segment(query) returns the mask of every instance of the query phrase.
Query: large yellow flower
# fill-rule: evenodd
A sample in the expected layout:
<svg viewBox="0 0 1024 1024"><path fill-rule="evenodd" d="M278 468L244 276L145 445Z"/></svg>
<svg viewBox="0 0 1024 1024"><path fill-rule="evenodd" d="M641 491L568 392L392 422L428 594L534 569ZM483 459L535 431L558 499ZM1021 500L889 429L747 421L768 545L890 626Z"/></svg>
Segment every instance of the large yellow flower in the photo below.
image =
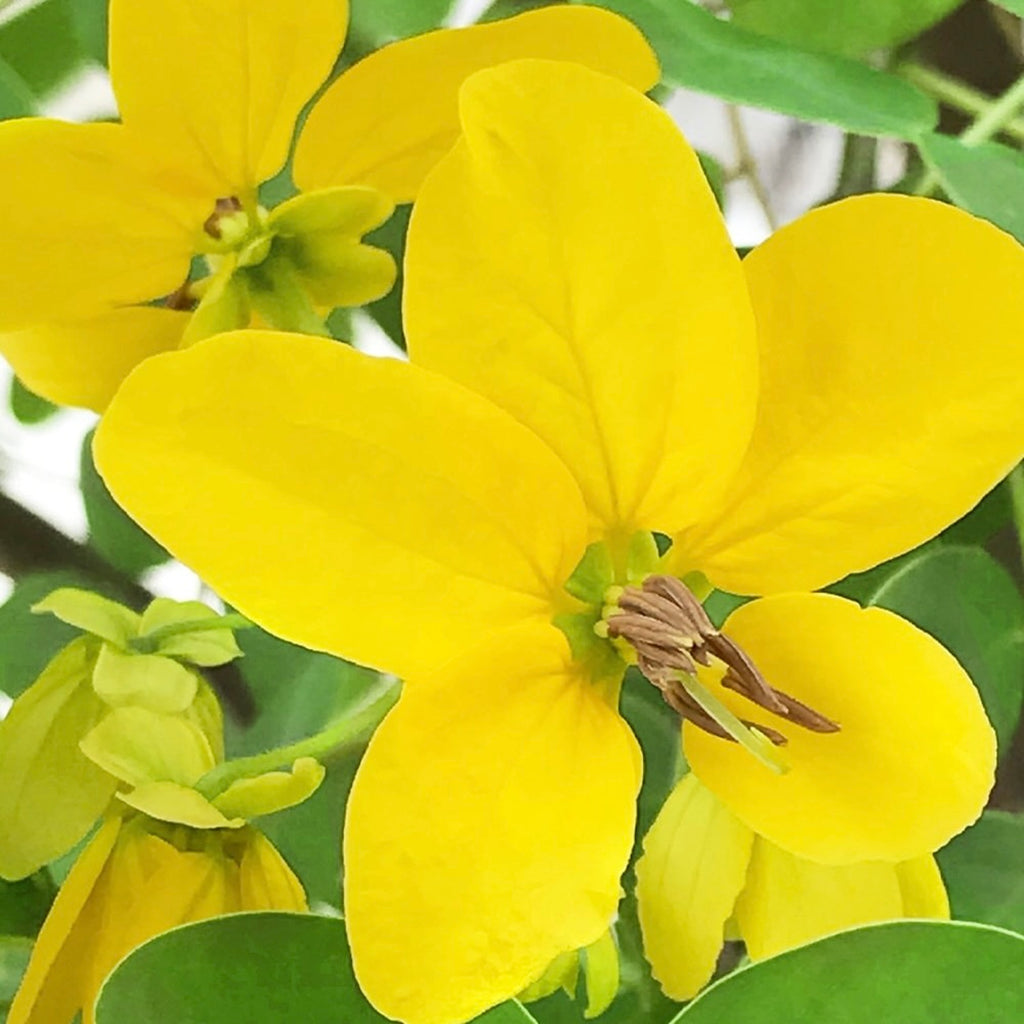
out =
<svg viewBox="0 0 1024 1024"><path fill-rule="evenodd" d="M423 184L409 230L406 311L411 363L376 360L327 341L263 332L232 333L145 363L125 384L97 434L97 462L119 502L241 610L280 635L406 676L404 694L372 739L351 794L345 834L345 905L357 974L370 999L388 1016L421 1024L466 1020L535 980L558 954L594 942L612 919L632 839L642 759L616 704L625 658L636 657L688 718L684 744L696 778L747 828L796 856L834 864L907 861L929 854L978 814L992 780L993 738L970 680L940 645L894 615L807 591L915 546L967 511L1019 458L1024 440L1024 398L1017 335L1024 311L1022 250L995 228L935 202L901 197L863 197L812 212L739 263L695 157L665 113L623 84L573 64L525 60L476 74L461 88L462 139ZM748 603L718 635L697 623L682 577L739 592L779 595ZM658 662L643 636L665 643L671 615L622 616L664 584L692 621ZM711 664L700 679L679 668L688 649ZM674 539L659 566L650 530ZM745 747L702 731L693 721L740 736ZM757 703L734 691L737 677Z"/></svg>
<svg viewBox="0 0 1024 1024"><path fill-rule="evenodd" d="M510 58L530 56L578 60L647 90L658 80L657 61L637 29L616 15L594 8L556 8L470 29L434 32L386 47L353 67L329 87L313 109L295 147L294 178L303 193L268 212L258 204L258 186L282 169L299 115L338 59L348 20L348 0L110 0L110 71L123 123L74 125L35 117L0 124L0 208L5 254L0 270L0 350L29 388L55 401L102 410L129 369L150 355L255 321L292 330L326 333L321 314L337 306L354 306L384 295L394 283L395 267L390 255L359 240L390 215L394 203L411 201L424 175L458 136L457 89L469 73ZM188 279L195 256L204 271Z"/></svg>

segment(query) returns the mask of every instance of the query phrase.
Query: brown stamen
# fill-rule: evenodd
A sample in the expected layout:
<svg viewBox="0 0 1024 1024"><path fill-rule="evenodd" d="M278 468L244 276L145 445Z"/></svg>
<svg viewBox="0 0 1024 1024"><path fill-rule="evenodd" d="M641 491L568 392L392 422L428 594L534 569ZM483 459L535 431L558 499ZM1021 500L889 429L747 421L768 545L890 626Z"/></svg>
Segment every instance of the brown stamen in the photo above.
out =
<svg viewBox="0 0 1024 1024"><path fill-rule="evenodd" d="M637 654L637 666L678 714L709 733L730 740L735 738L692 698L680 680L679 673L696 676L696 664L710 666L713 658L727 666L721 684L769 712L810 731L825 733L840 731L838 724L797 699L771 686L739 645L714 627L697 598L679 579L665 575L648 576L640 587L626 587L617 601L618 610L607 618L608 636L626 640ZM782 733L770 727L744 720L743 725L757 730L778 747L788 742Z"/></svg>
<svg viewBox="0 0 1024 1024"><path fill-rule="evenodd" d="M223 236L219 223L221 218L243 210L242 202L235 196L217 198L214 211L205 221L203 227L204 231L213 238L218 240Z"/></svg>

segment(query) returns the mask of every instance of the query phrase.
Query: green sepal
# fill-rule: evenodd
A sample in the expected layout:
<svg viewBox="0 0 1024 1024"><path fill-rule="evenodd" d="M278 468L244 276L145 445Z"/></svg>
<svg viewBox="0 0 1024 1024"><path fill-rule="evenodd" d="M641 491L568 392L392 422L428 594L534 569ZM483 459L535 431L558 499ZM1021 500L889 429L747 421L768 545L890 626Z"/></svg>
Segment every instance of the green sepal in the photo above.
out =
<svg viewBox="0 0 1024 1024"><path fill-rule="evenodd" d="M237 779L222 793L212 800L213 805L228 818L239 817L247 820L282 810L304 802L318 789L325 775L325 768L312 757L301 757L294 762L290 771L271 771L252 778Z"/></svg>
<svg viewBox="0 0 1024 1024"><path fill-rule="evenodd" d="M648 531L638 531L630 537L627 552L627 582L631 584L638 584L649 575L656 571L661 558L654 535Z"/></svg>
<svg viewBox="0 0 1024 1024"><path fill-rule="evenodd" d="M520 992L516 998L523 1003L530 1003L538 1001L554 993L560 988L573 999L578 979L580 960L578 951L572 949L558 955L539 978Z"/></svg>
<svg viewBox="0 0 1024 1024"><path fill-rule="evenodd" d="M204 628L194 631L178 632L162 637L154 637L153 653L180 659L201 667L212 667L225 664L243 655L230 628L219 629ZM180 602L165 598L156 598L143 613L138 637L134 646L139 649L145 649L144 642L153 634L168 627L193 622L206 624L209 620L222 618L217 612L198 601Z"/></svg>
<svg viewBox="0 0 1024 1024"><path fill-rule="evenodd" d="M587 996L587 1002L584 1014L585 1019L590 1020L602 1014L610 1005L618 992L620 980L619 954L613 931L610 927L599 939L581 951Z"/></svg>
<svg viewBox="0 0 1024 1024"><path fill-rule="evenodd" d="M583 556L564 585L564 589L572 596L588 604L600 606L604 600L605 591L615 582L615 570L613 560L607 545L602 540L590 544L586 549Z"/></svg>
<svg viewBox="0 0 1024 1024"><path fill-rule="evenodd" d="M109 644L103 644L93 673L93 687L98 696L111 707L136 706L163 713L181 713L189 707L197 693L197 681L195 673L172 659L158 655L126 653Z"/></svg>
<svg viewBox="0 0 1024 1024"><path fill-rule="evenodd" d="M593 629L602 617L600 608L577 613L566 613L555 616L552 622L567 637L574 660L584 666L591 679L596 680L621 677L627 666L611 642L598 636Z"/></svg>
<svg viewBox="0 0 1024 1024"><path fill-rule="evenodd" d="M184 332L181 344L183 348L210 336L247 327L251 316L251 306L245 276L234 272L236 262L231 256L208 282L206 289Z"/></svg>
<svg viewBox="0 0 1024 1024"><path fill-rule="evenodd" d="M89 685L100 645L93 636L82 636L61 650L47 665L36 681L19 696L0 725L0 877L10 880L26 877L74 847L88 832L113 795L117 781L85 757L78 745L107 709Z"/></svg>
<svg viewBox="0 0 1024 1024"><path fill-rule="evenodd" d="M111 711L82 738L80 746L84 755L111 775L135 788L152 782L171 782L188 788L214 766L214 755L209 742L201 729L183 716L158 713L143 707L121 707Z"/></svg>
<svg viewBox="0 0 1024 1024"><path fill-rule="evenodd" d="M125 606L91 592L74 588L60 588L32 606L31 611L37 614L50 613L66 623L103 639L121 649L126 649L138 630L141 621L139 615Z"/></svg>

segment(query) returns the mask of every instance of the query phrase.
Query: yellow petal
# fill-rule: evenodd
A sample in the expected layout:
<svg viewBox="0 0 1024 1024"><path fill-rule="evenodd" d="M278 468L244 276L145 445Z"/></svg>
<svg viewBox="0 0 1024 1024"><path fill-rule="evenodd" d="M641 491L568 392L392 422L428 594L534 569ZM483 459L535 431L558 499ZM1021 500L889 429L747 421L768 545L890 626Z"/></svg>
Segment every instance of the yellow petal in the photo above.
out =
<svg viewBox="0 0 1024 1024"><path fill-rule="evenodd" d="M824 865L795 857L760 837L755 841L746 885L737 902L737 917L740 931L752 958L761 959L841 930L873 922L896 919L903 917L903 903L895 865L878 862L868 862L837 866Z"/></svg>
<svg viewBox="0 0 1024 1024"><path fill-rule="evenodd" d="M539 976L558 954L590 944L606 931L619 899L619 880L631 847L638 779L633 735L597 689L574 673L563 637L553 627L512 629L416 686L409 686L372 739L353 786L344 834L345 910L356 973L362 988L381 1013L414 1024L464 1021L516 993Z"/></svg>
<svg viewBox="0 0 1024 1024"><path fill-rule="evenodd" d="M239 877L241 909L254 911L259 910L281 910L301 912L309 909L301 883L272 843L260 833L253 829L252 835L245 848L239 868Z"/></svg>
<svg viewBox="0 0 1024 1024"><path fill-rule="evenodd" d="M676 785L643 842L644 853L636 865L637 882L636 893L645 954L654 975L668 996L679 1001L691 999L711 978L724 941L724 926L733 914L736 898L744 887L754 834L728 811L691 772Z"/></svg>
<svg viewBox="0 0 1024 1024"><path fill-rule="evenodd" d="M457 101L460 84L474 72L502 62L530 57L579 62L623 80L640 91L654 87L660 74L656 58L640 32L626 20L594 7L551 7L494 23L453 30L440 30L387 46L355 65L328 88L311 112L295 149L294 180L304 190L343 184L371 184L399 203L413 200L426 174L455 141L459 131Z"/></svg>
<svg viewBox="0 0 1024 1024"><path fill-rule="evenodd" d="M903 861L935 850L979 816L993 781L996 742L974 686L954 658L931 637L887 610L860 607L837 596L795 594L766 598L741 606L726 622L722 630L745 649L769 683L839 723L839 733L813 733L762 711L732 691L713 684L716 694L739 716L783 731L789 742L777 754L791 768L784 776L773 773L735 744L718 739L688 724L684 728L684 751L694 772L741 820L766 838L794 854L834 865L867 860Z"/></svg>
<svg viewBox="0 0 1024 1024"><path fill-rule="evenodd" d="M931 854L895 865L903 902L903 915L910 918L931 918L943 920L950 918L950 906L947 892L935 858Z"/></svg>
<svg viewBox="0 0 1024 1024"><path fill-rule="evenodd" d="M761 389L757 424L747 457L722 506L707 522L677 540L676 568L702 570L720 587L741 594L813 589L917 546L969 510L1020 459L1024 427L1024 350L1018 340L1024 320L1024 248L992 226L944 204L901 196L871 196L852 199L814 211L776 234L744 261L759 330Z"/></svg>
<svg viewBox="0 0 1024 1024"><path fill-rule="evenodd" d="M52 658L36 682L15 700L6 718L0 722L0 878L13 879L24 877L68 851L87 833L110 800L117 781L85 757L78 745L106 709L93 692L89 682L96 655L96 642L82 636Z"/></svg>
<svg viewBox="0 0 1024 1024"><path fill-rule="evenodd" d="M91 952L97 937L98 911L105 887L101 879L121 827L121 818L114 816L107 819L76 861L60 889L37 938L27 970L7 1015L7 1024L63 1024L74 1017L90 984Z"/></svg>
<svg viewBox="0 0 1024 1024"><path fill-rule="evenodd" d="M740 267L694 154L663 110L624 84L573 64L524 60L477 74L461 91L464 140L430 177L417 203L409 231L405 293L406 329L413 361L450 376L491 399L534 430L559 454L578 480L591 513L604 529L628 535L639 528L674 530L707 509L739 462L753 422L756 380L753 326ZM715 381L727 382L728 402Z"/></svg>
<svg viewBox="0 0 1024 1024"><path fill-rule="evenodd" d="M189 314L164 308L139 306L116 309L84 320L40 324L17 331L0 334L0 352L10 363L18 375L33 391L57 403L84 407L102 412L123 380L135 365L152 355L177 348L189 320Z"/></svg>
<svg viewBox="0 0 1024 1024"><path fill-rule="evenodd" d="M209 741L199 726L179 715L163 714L144 707L125 706L112 709L80 742L81 749L90 759L112 775L132 786L139 786L149 782L172 782L189 787L214 766L214 758Z"/></svg>
<svg viewBox="0 0 1024 1024"><path fill-rule="evenodd" d="M226 816L250 819L275 812L301 803L316 791L324 778L325 768L313 758L303 757L295 761L290 772L280 771L268 772L253 778L238 779L213 800L213 804Z"/></svg>
<svg viewBox="0 0 1024 1024"><path fill-rule="evenodd" d="M141 811L150 817L163 821L185 825L199 830L230 828L237 829L246 825L244 819L227 817L194 789L174 782L157 781L142 783L128 793L118 793L118 797L127 805Z"/></svg>
<svg viewBox="0 0 1024 1024"><path fill-rule="evenodd" d="M285 161L299 112L330 71L341 49L348 18L348 0L304 0L298 4L285 0L220 0L216 4L205 0L112 0L110 14L110 69L123 123L152 137L209 184L212 196L246 195L277 172Z"/></svg>
<svg viewBox="0 0 1024 1024"><path fill-rule="evenodd" d="M4 255L0 263L0 330L10 331L44 322L86 317L118 305L147 301L175 290L187 276L193 240L209 211L199 196L169 192L152 152L117 124L76 125L33 117L0 124L0 219L4 232Z"/></svg>
<svg viewBox="0 0 1024 1024"><path fill-rule="evenodd" d="M287 639L406 675L442 663L492 632L532 616L551 617L551 601L585 549L585 517L578 491L562 465L539 440L496 408L458 386L411 365L364 356L337 342L303 336L250 331L208 340L186 351L147 362L126 382L96 433L96 463L120 503L236 608Z"/></svg>

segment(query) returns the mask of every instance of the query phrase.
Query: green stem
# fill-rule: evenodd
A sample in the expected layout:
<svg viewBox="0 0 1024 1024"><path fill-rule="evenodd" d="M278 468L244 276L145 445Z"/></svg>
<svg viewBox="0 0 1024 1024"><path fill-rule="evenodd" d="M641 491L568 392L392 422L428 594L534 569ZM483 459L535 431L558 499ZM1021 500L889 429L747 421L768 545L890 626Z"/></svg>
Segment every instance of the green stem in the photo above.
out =
<svg viewBox="0 0 1024 1024"><path fill-rule="evenodd" d="M993 104L991 97L957 80L930 68L914 64L904 64L897 69L900 75L949 106L976 117L983 115ZM1024 142L1024 118L1013 117L1000 127L1002 131L1019 141Z"/></svg>
<svg viewBox="0 0 1024 1024"><path fill-rule="evenodd" d="M228 761L215 767L198 781L195 788L210 801L222 793L236 780L255 777L267 772L287 767L300 757L312 757L322 760L344 748L351 747L365 738L374 730L397 700L400 687L396 681L391 681L375 699L358 711L329 725L321 732L298 742L260 754Z"/></svg>
<svg viewBox="0 0 1024 1024"><path fill-rule="evenodd" d="M989 104L979 116L959 137L962 144L967 147L978 146L1002 131L1015 116L1024 102L1024 74L1012 86L997 99ZM926 196L932 194L940 184L940 178L933 172L927 172L915 191L916 195Z"/></svg>
<svg viewBox="0 0 1024 1024"><path fill-rule="evenodd" d="M1022 562L1024 562L1024 463L1020 463L1012 470L1007 479L1011 501L1013 518L1019 544L1022 554Z"/></svg>

